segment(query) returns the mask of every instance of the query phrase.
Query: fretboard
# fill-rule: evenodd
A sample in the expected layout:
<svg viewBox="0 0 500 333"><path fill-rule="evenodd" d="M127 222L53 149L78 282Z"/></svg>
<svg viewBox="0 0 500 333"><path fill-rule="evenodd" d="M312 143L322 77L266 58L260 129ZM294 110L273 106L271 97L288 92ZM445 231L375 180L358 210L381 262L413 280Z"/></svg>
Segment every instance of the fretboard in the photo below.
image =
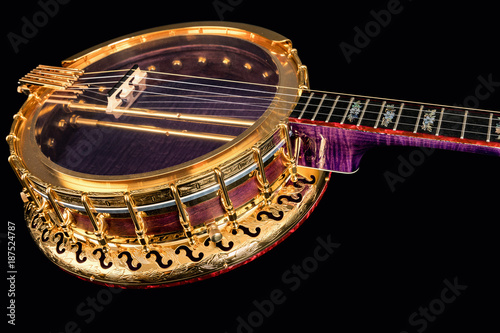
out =
<svg viewBox="0 0 500 333"><path fill-rule="evenodd" d="M318 142L314 148L308 149L318 150L321 145L324 152L304 152L304 155L322 155L329 154L327 145L333 150L329 153L339 154L340 142L325 142L326 138L339 141L346 140L345 144L360 151L375 145L402 145L421 146L500 155L500 112L489 111L403 101L382 99L363 96L304 91L290 117L291 126L299 136L314 136L323 138L323 143ZM340 171L338 166L320 168L336 171L351 172L357 168L356 161L351 161L354 165L342 167ZM314 130L300 125L314 125ZM338 130L346 130L350 133L339 134ZM352 156L334 157L352 159L353 155ZM356 155L353 151L345 153Z"/></svg>

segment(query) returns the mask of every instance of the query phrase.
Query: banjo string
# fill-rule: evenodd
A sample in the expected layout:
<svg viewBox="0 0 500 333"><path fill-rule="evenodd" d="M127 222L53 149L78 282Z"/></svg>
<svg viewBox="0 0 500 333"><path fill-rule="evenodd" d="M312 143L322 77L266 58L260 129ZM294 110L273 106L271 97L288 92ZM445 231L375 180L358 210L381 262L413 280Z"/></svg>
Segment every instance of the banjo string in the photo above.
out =
<svg viewBox="0 0 500 333"><path fill-rule="evenodd" d="M142 93L151 98L146 101L137 101L137 103L170 103L174 105L170 110L180 110L175 105L179 103L188 103L205 104L204 107L190 107L185 110L207 110L207 104L215 103L219 108L221 104L225 104L239 106L244 108L221 110L233 112L232 117L251 118L256 117L234 115L235 112L257 112L262 113L268 108L270 103L277 97L295 97L300 88L249 82L172 73L167 73L152 71L148 71L148 80L175 85L141 84L146 86ZM95 93L104 98L108 95L102 91L110 88L118 81L105 81L101 79L116 78L120 79L123 75L113 75L118 72L122 72L127 70L110 70L112 71L89 72L80 77L81 83L89 85L86 91ZM297 108L302 107L305 113L315 113L319 115L328 115L330 112L321 112L321 105L324 99L322 94L332 94L334 93L310 90L308 91L317 93L316 96L312 95L309 102L312 110L306 110L307 103L280 100L281 103L287 103ZM220 84L193 82L151 77L152 74L201 80L210 82L214 81ZM275 91L244 88L240 86L262 87L271 88ZM349 105L349 99L339 99L336 105L341 108L342 103ZM260 95L249 95L229 93L235 91L242 93L255 93ZM160 92L162 90L181 92L181 94ZM458 125L462 123L448 120L442 121ZM406 110L418 111L418 108L405 107ZM476 123L476 127L488 127L490 126ZM174 101L165 101L164 97L174 98ZM367 109L365 113L379 113ZM469 114L469 117L482 118L473 114ZM465 130L466 133L484 134ZM160 109L167 110L170 109L165 105ZM203 90L192 89L201 86ZM222 85L230 82L233 86ZM277 92L278 88L286 92ZM281 110L290 110L282 106ZM213 88L219 91L208 91ZM233 97L239 101L232 101ZM190 88L182 87L184 84ZM100 98L90 97L96 100ZM98 73L98 76L91 76ZM361 98L366 100L366 96Z"/></svg>

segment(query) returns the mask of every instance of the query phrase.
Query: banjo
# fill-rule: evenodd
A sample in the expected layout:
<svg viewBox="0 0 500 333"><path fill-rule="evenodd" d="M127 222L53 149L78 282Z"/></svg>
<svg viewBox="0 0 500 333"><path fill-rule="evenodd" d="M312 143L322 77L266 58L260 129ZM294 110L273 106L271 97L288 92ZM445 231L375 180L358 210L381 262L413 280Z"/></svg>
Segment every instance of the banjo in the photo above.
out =
<svg viewBox="0 0 500 333"><path fill-rule="evenodd" d="M19 80L18 90L29 96L15 117L7 140L10 150L9 162L23 187L21 194L27 227L39 248L55 264L77 277L97 283L132 288L148 288L181 284L219 275L251 261L280 243L306 220L326 189L330 172L354 173L363 155L371 147L396 145L436 148L500 156L500 112L311 90L308 74L290 40L269 30L244 24L203 22L167 26L140 32L98 45L63 61L60 67L40 65Z"/></svg>

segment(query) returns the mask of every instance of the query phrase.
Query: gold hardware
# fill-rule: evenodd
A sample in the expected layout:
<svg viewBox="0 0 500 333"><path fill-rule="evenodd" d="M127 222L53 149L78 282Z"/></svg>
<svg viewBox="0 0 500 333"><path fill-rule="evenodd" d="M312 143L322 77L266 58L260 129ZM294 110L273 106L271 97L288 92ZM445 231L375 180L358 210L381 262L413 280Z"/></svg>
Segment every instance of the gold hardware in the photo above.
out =
<svg viewBox="0 0 500 333"><path fill-rule="evenodd" d="M60 67L43 65L40 65L36 68L39 69L44 70L48 72L53 72L63 74L67 74L71 75L75 77L82 75L84 72L84 70L73 68Z"/></svg>
<svg viewBox="0 0 500 333"><path fill-rule="evenodd" d="M215 168L214 171L215 177L218 183L220 188L219 193L222 205L226 212L230 221L231 221L233 229L238 229L237 215L235 211L231 200L228 194L224 179L224 175L219 168Z"/></svg>
<svg viewBox="0 0 500 333"><path fill-rule="evenodd" d="M8 161L14 171L14 172L21 184L23 188L23 189L27 191L29 195L29 200L34 202L38 210L40 210L43 206L38 197L33 190L28 178L28 174L24 172L21 176L19 169L16 165L17 164L15 163L20 164L20 160L18 156L17 155L13 155L9 156Z"/></svg>
<svg viewBox="0 0 500 333"><path fill-rule="evenodd" d="M178 191L177 186L171 183L170 188L173 196L177 207L179 212L179 219L185 235L188 238L191 245L195 245L195 241L193 233L193 229L190 222L189 216L184 205L181 200Z"/></svg>
<svg viewBox="0 0 500 333"><path fill-rule="evenodd" d="M210 240L216 243L220 242L222 240L223 236L221 232L214 221L211 223L207 224L208 235L209 235Z"/></svg>
<svg viewBox="0 0 500 333"><path fill-rule="evenodd" d="M106 121L84 118L80 116L71 117L70 123L74 126L79 126L83 125L90 126L96 126L110 128L115 128L136 131L153 133L162 134L168 136L179 136L189 138L193 138L223 141L232 141L235 137L235 136L212 133L190 131L184 130L175 130L146 125L136 125L120 122L116 122Z"/></svg>
<svg viewBox="0 0 500 333"><path fill-rule="evenodd" d="M307 90L311 89L310 88L309 78L307 68L304 64L303 66L298 56L298 53L296 49L291 49L290 52L290 56L298 66L297 74L299 83L299 89Z"/></svg>
<svg viewBox="0 0 500 333"><path fill-rule="evenodd" d="M20 193L23 203L29 207L34 204L35 209L36 213L42 222L47 224L49 228L53 228L54 226L52 221L46 217L45 210L48 209L48 203L42 196L40 200L40 198L35 192L28 173L24 173L20 176L14 164L15 164L14 160L19 158L15 155L11 155L8 160L15 172L23 188L22 192Z"/></svg>
<svg viewBox="0 0 500 333"><path fill-rule="evenodd" d="M145 231L143 217L143 212L136 212L133 201L131 197L130 193L125 193L123 197L128 210L135 228L136 235L139 242L142 246L144 252L149 252L148 241L148 237Z"/></svg>
<svg viewBox="0 0 500 333"><path fill-rule="evenodd" d="M269 183L265 174L265 170L264 165L262 158L260 149L258 147L254 146L252 149L255 161L257 165L256 179L260 185L260 191L263 196L265 200L264 199L265 204L270 204L270 200L271 192L270 188Z"/></svg>
<svg viewBox="0 0 500 333"><path fill-rule="evenodd" d="M105 252L107 252L109 248L108 247L106 238L104 234L104 219L105 215L101 213L97 214L97 220L93 212L95 209L87 194L83 193L81 197L81 200L87 214L92 225L94 229L94 234L97 238L99 243Z"/></svg>
<svg viewBox="0 0 500 333"><path fill-rule="evenodd" d="M19 80L19 84L21 85L18 90L20 92L29 93L29 86L33 85L46 87L61 90L65 89L73 85L84 72L83 70L71 68L57 67L40 65L20 79Z"/></svg>
<svg viewBox="0 0 500 333"><path fill-rule="evenodd" d="M157 118L182 121L188 122L207 123L240 127L249 127L253 125L255 121L231 117L224 117L203 115L191 114L184 114L175 112L159 111L142 108L129 108L127 109L116 106L115 111L126 115L133 116L151 118ZM74 111L102 112L106 112L106 106L104 106L93 104L76 104L69 102L67 106L69 110Z"/></svg>
<svg viewBox="0 0 500 333"><path fill-rule="evenodd" d="M183 66L181 61L179 60L173 60L172 63L172 65L175 70L179 70L182 69L182 65Z"/></svg>
<svg viewBox="0 0 500 333"><path fill-rule="evenodd" d="M290 54L292 49L293 49L291 40L286 38L284 38L280 40L275 40L273 41L273 45L281 48L283 53L284 51L286 54ZM299 62L301 60L297 57L295 60L294 58L295 62L298 58Z"/></svg>
<svg viewBox="0 0 500 333"><path fill-rule="evenodd" d="M71 229L69 227L72 222L72 215L66 207L63 211L63 213L60 212L59 206L56 201L56 193L50 186L46 188L46 194L51 207L55 217L57 221L53 222L60 227L65 237L70 238L71 241L74 241Z"/></svg>
<svg viewBox="0 0 500 333"><path fill-rule="evenodd" d="M298 71L299 82L301 82L300 86L299 84L299 89L305 90L309 90L310 88L308 73L307 68L305 65L300 65Z"/></svg>
<svg viewBox="0 0 500 333"><path fill-rule="evenodd" d="M292 182L297 182L297 173L296 154L292 152L292 148L290 136L289 131L290 131L289 127L287 123L281 123L280 126L282 134L282 135L285 139L286 149L283 150L285 158L288 160L289 164L289 168Z"/></svg>
<svg viewBox="0 0 500 333"><path fill-rule="evenodd" d="M39 210L43 209L44 205L45 207L45 202L43 201L41 203L38 196L33 189L33 187L27 173L26 175L26 173L21 176L21 183L24 184L24 188L26 189L29 194L29 196L33 201Z"/></svg>
<svg viewBox="0 0 500 333"><path fill-rule="evenodd" d="M299 156L302 146L302 138L299 136L298 135L295 139L295 148L294 155L296 159L300 157Z"/></svg>

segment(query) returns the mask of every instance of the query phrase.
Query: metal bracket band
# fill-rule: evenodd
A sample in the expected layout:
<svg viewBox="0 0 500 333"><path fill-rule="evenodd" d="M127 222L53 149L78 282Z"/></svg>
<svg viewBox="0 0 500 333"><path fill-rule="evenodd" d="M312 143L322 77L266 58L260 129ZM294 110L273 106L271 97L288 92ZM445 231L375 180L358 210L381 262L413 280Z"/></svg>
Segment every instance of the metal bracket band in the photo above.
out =
<svg viewBox="0 0 500 333"><path fill-rule="evenodd" d="M148 245L149 241L145 231L144 224L142 217L143 212L136 212L134 205L133 200L130 193L125 193L123 197L131 217L132 221L134 225L137 238L139 242L143 247L144 252L149 252L149 248Z"/></svg>
<svg viewBox="0 0 500 333"><path fill-rule="evenodd" d="M54 190L49 186L46 190L47 197L55 217L57 221L53 222L60 227L65 237L69 238L70 240L75 241L72 234L72 230L70 229L70 225L72 222L72 216L68 209L64 207L64 213L61 213L59 206L56 201L56 195Z"/></svg>
<svg viewBox="0 0 500 333"><path fill-rule="evenodd" d="M285 140L285 143L286 149L283 150L285 158L288 160L289 164L289 168L292 182L297 182L297 167L296 160L297 152L292 152L292 147L290 135L290 129L287 123L280 123L281 133Z"/></svg>
<svg viewBox="0 0 500 333"><path fill-rule="evenodd" d="M256 179L260 185L260 191L265 200L263 201L267 204L270 204L270 198L271 194L270 185L265 174L264 162L263 162L260 149L254 146L252 149L255 161L257 165Z"/></svg>
<svg viewBox="0 0 500 333"><path fill-rule="evenodd" d="M215 168L214 171L215 177L218 183L220 188L219 193L222 205L226 212L228 217L232 224L233 229L238 229L237 215L234 209L234 207L228 193L227 188L225 184L223 172L219 168Z"/></svg>
<svg viewBox="0 0 500 333"><path fill-rule="evenodd" d="M32 201L36 206L38 211L42 210L44 206L44 203L40 201L38 196L35 192L28 177L28 173L21 173L19 167L15 165L17 164L21 165L20 158L16 155L12 155L8 157L8 161L14 171L15 174L19 180L23 188L23 192L20 192L25 195L24 190L28 192L29 198L28 200Z"/></svg>
<svg viewBox="0 0 500 333"><path fill-rule="evenodd" d="M195 245L195 241L193 233L193 229L190 222L189 216L184 205L181 200L178 191L176 184L171 184L170 187L173 196L177 207L179 212L179 219L185 235L188 238L191 245Z"/></svg>
<svg viewBox="0 0 500 333"><path fill-rule="evenodd" d="M91 223L94 229L94 234L97 238L99 243L105 252L107 252L109 248L107 244L106 238L104 234L104 214L100 213L97 214L97 220L94 214L95 209L88 195L84 193L81 197L81 200L84 207Z"/></svg>

